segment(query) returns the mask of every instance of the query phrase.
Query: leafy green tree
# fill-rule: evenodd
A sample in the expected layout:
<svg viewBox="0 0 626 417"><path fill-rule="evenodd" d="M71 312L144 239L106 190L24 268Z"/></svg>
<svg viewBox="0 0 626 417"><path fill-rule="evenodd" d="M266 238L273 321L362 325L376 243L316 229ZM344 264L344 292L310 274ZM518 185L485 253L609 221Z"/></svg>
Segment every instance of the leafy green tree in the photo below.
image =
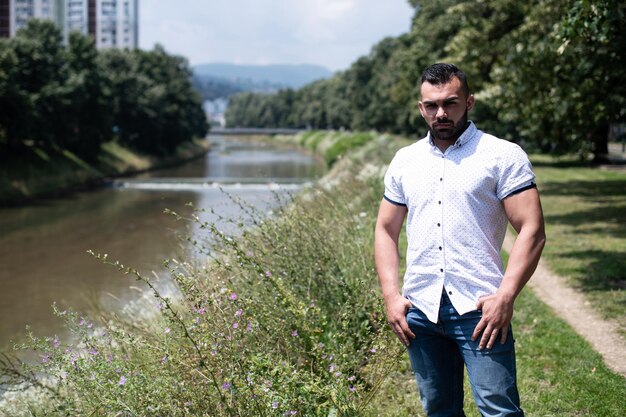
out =
<svg viewBox="0 0 626 417"><path fill-rule="evenodd" d="M18 58L13 48L13 43L6 39L0 39L0 146L14 150L22 145L22 132L27 124L31 107L28 94L23 90L18 82Z"/></svg>
<svg viewBox="0 0 626 417"><path fill-rule="evenodd" d="M623 122L626 117L626 85L622 81L625 75L626 33L623 29L626 4L617 0L494 0L490 1L446 0L408 0L415 10L410 31L400 37L384 39L373 47L369 55L359 58L345 71L329 79L312 83L295 92L287 102L281 94L261 98L254 95L241 96L232 101L233 109L228 109L229 123L245 126L288 125L313 128L338 127L361 130L374 129L410 134L427 130L418 109L420 72L429 65L443 61L457 64L466 72L477 101L472 117L481 127L502 137L523 142L545 152L594 152L596 160L601 161L607 152L608 129L611 123Z"/></svg>
<svg viewBox="0 0 626 417"><path fill-rule="evenodd" d="M68 56L68 71L69 75L65 87L64 101L65 109L61 116L66 127L64 137L59 140L61 145L76 152L82 156L93 159L99 154L102 143L111 139L112 135L112 119L110 107L110 98L107 93L104 75L98 63L96 49L94 40L77 32L72 32L69 37Z"/></svg>
<svg viewBox="0 0 626 417"><path fill-rule="evenodd" d="M568 102L570 116L559 122L576 122L571 124L572 139L579 143L591 143L596 161L604 161L608 152L608 130L611 123L626 121L626 85L623 81L626 77L626 34L623 29L626 18L626 5L623 1L613 0L579 1L575 1L565 17L561 20L556 38L561 42L556 52L568 69L566 73L569 86L563 84L560 93Z"/></svg>
<svg viewBox="0 0 626 417"><path fill-rule="evenodd" d="M16 36L7 43L12 52L7 54L8 60L14 60L14 67L10 72L10 82L15 84L8 89L9 95L6 100L8 113L15 118L7 121L6 130L10 141L14 143L17 139L34 141L47 146L55 145L63 133L62 123L56 123L58 116L63 112L63 88L67 78L66 56L63 48L61 32L52 22L35 20L30 20L26 27L17 31Z"/></svg>
<svg viewBox="0 0 626 417"><path fill-rule="evenodd" d="M195 136L204 136L209 128L201 104L201 98L193 89L191 81L191 72L185 59L180 57L168 55L162 47L158 46L152 51L133 51L107 50L100 54L99 61L106 75L108 87L111 91L114 129L120 141L138 150L149 153L164 155L170 153L180 144L191 139Z"/></svg>

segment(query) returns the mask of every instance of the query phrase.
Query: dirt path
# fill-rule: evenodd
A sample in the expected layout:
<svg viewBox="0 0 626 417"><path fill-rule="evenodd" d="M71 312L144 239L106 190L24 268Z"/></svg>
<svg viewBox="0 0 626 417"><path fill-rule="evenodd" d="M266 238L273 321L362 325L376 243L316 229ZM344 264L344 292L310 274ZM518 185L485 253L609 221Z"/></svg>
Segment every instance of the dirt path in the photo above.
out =
<svg viewBox="0 0 626 417"><path fill-rule="evenodd" d="M601 317L589 304L582 294L566 285L564 278L556 275L547 268L544 262L540 261L539 265L528 285L540 299L552 308L558 316L565 320L573 329L587 340L597 352L601 354L608 367L626 377L626 341L618 333L616 324ZM514 236L509 232L506 236L503 247L509 253L513 245Z"/></svg>

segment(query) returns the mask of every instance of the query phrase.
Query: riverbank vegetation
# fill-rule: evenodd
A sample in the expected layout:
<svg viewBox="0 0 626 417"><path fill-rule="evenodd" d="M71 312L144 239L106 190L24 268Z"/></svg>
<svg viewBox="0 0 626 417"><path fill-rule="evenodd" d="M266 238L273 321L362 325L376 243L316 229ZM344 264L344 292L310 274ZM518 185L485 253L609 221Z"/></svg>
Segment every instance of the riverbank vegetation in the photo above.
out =
<svg viewBox="0 0 626 417"><path fill-rule="evenodd" d="M382 39L369 53L329 79L317 81L297 90L286 89L272 95L245 93L231 98L226 117L228 126L253 127L289 127L323 129L371 130L407 134L427 131L419 112L419 77L422 70L433 63L444 61L457 64L466 72L477 101L472 117L482 128L500 137L516 140L543 153L576 153L585 158L592 151L597 161L605 161L608 153L607 142L610 124L626 122L626 86L622 81L626 75L626 33L622 30L626 8L620 0L582 1L563 0L487 1L445 0L429 1L409 0L416 9L410 31L398 37Z"/></svg>
<svg viewBox="0 0 626 417"><path fill-rule="evenodd" d="M158 156L139 152L113 141L100 144L96 159L86 159L66 149L61 149L55 146L42 147L38 146L30 146L15 150L10 155L0 154L0 206L26 204L42 198L53 197L80 189L85 189L101 183L107 178L111 178L130 175L152 169L167 167L204 155L211 144L205 139L195 139L181 144L167 156Z"/></svg>
<svg viewBox="0 0 626 417"><path fill-rule="evenodd" d="M18 30L14 38L0 40L0 153L4 159L19 158L33 148L33 152L68 151L87 162L96 161L102 157L103 144L111 142L144 154L162 156L170 154L182 144L191 141L195 137L205 137L208 127L199 96L192 88L191 72L185 59L167 54L163 48L158 46L152 51L111 49L97 50L93 39L77 32L71 32L67 45L63 45L61 32L52 22L31 20L25 28Z"/></svg>
<svg viewBox="0 0 626 417"><path fill-rule="evenodd" d="M307 145L335 163L331 171L319 182L318 187L297 196L270 218L247 207L249 218L229 221L241 230L231 237L203 218L203 211L192 208L172 215L193 225L190 239L207 262L179 259L166 262L181 295L167 299L156 294L147 308L151 318L105 312L89 315L82 312L59 311L75 338L61 341L53 335L36 337L24 348L35 349L38 365L18 367L4 376L35 385L28 395L8 395L0 414L15 416L124 415L213 416L217 415L384 416L421 415L417 389L404 351L388 329L373 262L373 226L382 191L382 175L395 150L411 141L390 135L316 132L275 139ZM528 415L591 416L618 416L626 406L626 379L611 372L588 344L535 297L528 289L517 300L514 320L519 366L519 386ZM151 280L98 254L94 255L130 277L151 284ZM469 391L466 396L468 415L477 416ZM552 245L555 239L573 239L566 231L551 238ZM593 251L598 240L586 240L586 250ZM607 193L599 192L592 199L600 205ZM623 228L622 218L604 220ZM42 378L28 380L29 370ZM548 206L555 195L547 193ZM329 149L345 149L336 155ZM614 204L607 197L604 207Z"/></svg>

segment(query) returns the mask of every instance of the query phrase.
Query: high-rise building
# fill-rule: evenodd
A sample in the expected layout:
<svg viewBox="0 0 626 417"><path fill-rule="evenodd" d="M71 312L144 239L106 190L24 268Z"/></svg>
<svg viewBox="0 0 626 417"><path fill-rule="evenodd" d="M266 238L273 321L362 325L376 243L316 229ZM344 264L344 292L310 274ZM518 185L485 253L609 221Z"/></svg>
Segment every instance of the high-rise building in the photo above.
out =
<svg viewBox="0 0 626 417"><path fill-rule="evenodd" d="M94 34L95 34L96 44L99 48L108 47L131 48L136 48L138 44L138 0L105 0L91 1L97 4L96 11L96 22Z"/></svg>
<svg viewBox="0 0 626 417"><path fill-rule="evenodd" d="M76 31L93 37L98 48L116 47L133 49L138 47L138 0L0 0L0 37L13 37L19 28L26 26L28 20L32 18L48 19L53 21L60 27L66 42L70 32Z"/></svg>

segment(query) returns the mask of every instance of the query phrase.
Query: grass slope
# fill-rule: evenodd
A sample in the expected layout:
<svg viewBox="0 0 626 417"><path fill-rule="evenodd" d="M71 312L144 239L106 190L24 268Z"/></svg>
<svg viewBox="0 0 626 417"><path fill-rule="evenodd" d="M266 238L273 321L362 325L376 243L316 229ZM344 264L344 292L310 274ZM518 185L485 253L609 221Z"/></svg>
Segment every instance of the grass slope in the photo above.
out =
<svg viewBox="0 0 626 417"><path fill-rule="evenodd" d="M89 186L106 177L115 177L140 172L148 169L173 165L205 153L208 148L208 141L200 139L181 145L171 156L159 158L136 153L113 142L105 143L96 161L89 162L66 150L57 148L49 149L34 147L21 150L18 154L0 156L0 206L20 204L33 199L68 191L74 188Z"/></svg>

